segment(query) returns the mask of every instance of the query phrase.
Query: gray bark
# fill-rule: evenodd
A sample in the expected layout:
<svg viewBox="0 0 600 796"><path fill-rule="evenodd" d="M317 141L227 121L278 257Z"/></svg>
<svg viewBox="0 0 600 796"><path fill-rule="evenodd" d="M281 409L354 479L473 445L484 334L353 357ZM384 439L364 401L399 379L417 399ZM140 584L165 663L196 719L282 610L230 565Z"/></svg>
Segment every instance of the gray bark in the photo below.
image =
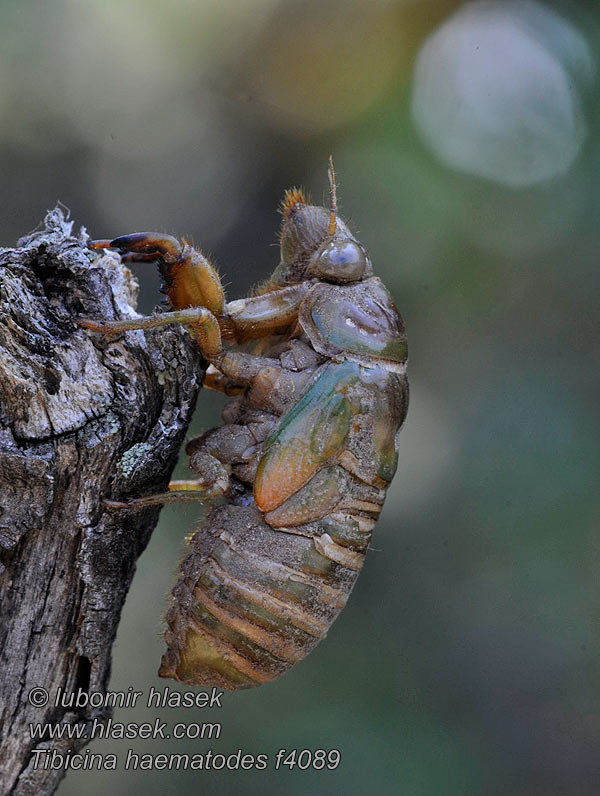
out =
<svg viewBox="0 0 600 796"><path fill-rule="evenodd" d="M165 490L194 406L202 375L200 357L190 337L179 327L128 333L110 341L77 326L76 316L113 319L134 316L136 285L130 273L113 253L98 257L85 248L85 230L74 237L62 211L58 207L47 215L42 229L21 240L17 249L0 249L0 794L53 794L64 772L33 767L33 749L79 750L87 741L31 739L28 724L42 722L78 724L109 716L101 710L59 708L53 702L59 687L66 693L106 691L110 671L111 651L122 607L139 557L159 517L156 507L134 512L106 512L101 497L121 498ZM36 686L50 693L46 707L32 707L27 696Z"/></svg>

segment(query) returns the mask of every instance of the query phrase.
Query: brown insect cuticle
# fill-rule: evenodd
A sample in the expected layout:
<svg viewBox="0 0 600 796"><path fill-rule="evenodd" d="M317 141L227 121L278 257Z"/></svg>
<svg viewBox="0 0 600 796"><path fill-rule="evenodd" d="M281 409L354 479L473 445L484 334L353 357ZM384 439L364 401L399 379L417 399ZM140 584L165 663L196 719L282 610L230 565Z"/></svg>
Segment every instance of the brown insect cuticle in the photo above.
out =
<svg viewBox="0 0 600 796"><path fill-rule="evenodd" d="M161 233L140 233L91 242L90 249L117 248L124 260L156 258L172 312L130 321L79 321L83 327L106 334L183 322L193 332L210 367L205 386L236 398L224 408L224 424L187 443L195 480L172 483L170 493L125 501L105 500L110 509L134 509L181 500L206 500L219 494L225 501L210 511L203 526L192 536L167 616L166 647L159 675L190 684L234 689L252 687L276 679L309 653L345 605L359 572L397 462L396 438L407 411L406 344L403 325L387 290L372 273L370 261L338 215L335 169L329 158L330 208L312 206L301 189L286 190L281 206L281 264L254 295L227 304L221 281L213 265L198 249ZM236 351L235 344L255 340L255 350Z"/></svg>

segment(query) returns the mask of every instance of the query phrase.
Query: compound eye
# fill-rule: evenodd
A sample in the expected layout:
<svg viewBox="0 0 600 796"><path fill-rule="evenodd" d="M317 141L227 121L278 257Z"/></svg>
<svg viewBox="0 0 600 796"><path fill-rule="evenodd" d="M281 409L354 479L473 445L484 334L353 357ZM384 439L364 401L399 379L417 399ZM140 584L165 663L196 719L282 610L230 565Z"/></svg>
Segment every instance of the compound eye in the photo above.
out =
<svg viewBox="0 0 600 796"><path fill-rule="evenodd" d="M367 266L367 255L360 245L350 239L341 241L332 241L323 248L311 268L311 275L338 282L350 282L360 280L365 273Z"/></svg>

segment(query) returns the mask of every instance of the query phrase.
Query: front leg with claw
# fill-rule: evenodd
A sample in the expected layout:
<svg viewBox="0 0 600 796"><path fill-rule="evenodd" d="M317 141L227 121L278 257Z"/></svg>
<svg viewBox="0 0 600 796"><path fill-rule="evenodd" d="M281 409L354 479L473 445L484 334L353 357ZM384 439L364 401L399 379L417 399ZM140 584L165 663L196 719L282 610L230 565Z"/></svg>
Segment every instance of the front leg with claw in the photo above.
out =
<svg viewBox="0 0 600 796"><path fill-rule="evenodd" d="M300 306L311 284L305 283L272 289L257 295L226 303L222 284L217 272L210 262L202 253L185 242L181 243L171 236L154 233L136 233L109 240L92 240L88 246L93 249L116 249L124 261L157 261L163 281L165 293L174 312L157 314L143 319L116 322L81 319L81 325L107 335L118 334L124 331L162 326L172 323L182 323L193 328L201 348L207 359L214 365L217 335L211 327L218 326L219 337L235 343L286 333L296 325ZM209 342L213 347L205 351L204 344Z"/></svg>
<svg viewBox="0 0 600 796"><path fill-rule="evenodd" d="M83 327L109 337L134 330L155 328L177 323L187 326L193 334L204 357L213 367L205 385L231 395L246 390L262 370L273 365L272 359L248 353L225 350L222 343L223 337L233 344L288 332L296 326L300 306L309 287L302 284L276 289L226 304L223 287L215 269L205 256L186 242L181 243L172 236L149 232L126 235L110 240L93 240L88 246L93 249L114 249L125 262L157 262L172 311L160 313L136 319L115 321L80 318L78 322ZM229 469L220 462L218 452L212 451L193 464L200 477L193 481L171 482L169 492L125 501L104 500L108 508L136 508L179 501L207 500L227 492L229 485Z"/></svg>

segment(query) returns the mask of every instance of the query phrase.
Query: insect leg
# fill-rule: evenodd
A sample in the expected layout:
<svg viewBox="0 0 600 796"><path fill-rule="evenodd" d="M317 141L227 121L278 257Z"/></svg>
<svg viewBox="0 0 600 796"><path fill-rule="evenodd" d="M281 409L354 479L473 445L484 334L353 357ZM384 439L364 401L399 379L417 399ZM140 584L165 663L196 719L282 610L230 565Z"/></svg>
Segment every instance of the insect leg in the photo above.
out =
<svg viewBox="0 0 600 796"><path fill-rule="evenodd" d="M230 490L230 465L244 462L255 448L257 440L251 430L244 426L235 424L228 424L208 431L188 443L185 450L190 457L190 465L198 476L194 480L177 480L170 483L168 492L145 496L124 501L106 500L102 501L108 508L121 509L137 509L154 505L162 505L180 502L209 502L213 499L224 495Z"/></svg>
<svg viewBox="0 0 600 796"><path fill-rule="evenodd" d="M245 390L245 386L236 383L225 376L219 371L211 365L206 372L203 384L203 387L223 394L229 396L241 395Z"/></svg>
<svg viewBox="0 0 600 796"><path fill-rule="evenodd" d="M231 486L230 477L233 468L237 468L249 459L256 447L257 441L248 427L237 424L228 424L209 430L200 436L190 440L186 447L190 465L204 483L210 482L214 484L213 489L219 488L222 494L228 493Z"/></svg>
<svg viewBox="0 0 600 796"><path fill-rule="evenodd" d="M77 323L83 327L110 337L129 331L155 328L178 323L191 324L197 321L204 314L205 308L197 307L183 310L161 313L129 320L115 321L96 320L87 318L78 318Z"/></svg>
<svg viewBox="0 0 600 796"><path fill-rule="evenodd" d="M130 252L134 254L140 254L144 258L151 255L156 259L160 257L178 259L181 255L183 247L175 237L169 235L151 232L142 232L122 236L112 239L103 239L88 241L88 248L95 249L115 249L122 253Z"/></svg>
<svg viewBox="0 0 600 796"><path fill-rule="evenodd" d="M185 502L208 502L217 497L221 497L229 490L230 484L228 471L218 459L204 451L200 450L191 462L199 477L193 480L178 480L170 482L169 491L121 501L105 499L102 503L109 508L116 509L137 509L149 506Z"/></svg>
<svg viewBox="0 0 600 796"><path fill-rule="evenodd" d="M174 311L181 311L195 307L205 307L214 315L220 325L222 337L236 343L262 338L287 331L297 320L299 308L309 288L304 284L294 285L278 289L264 290L261 294L230 302L225 306L224 290L217 272L211 263L202 253L185 242L180 243L175 237L153 232L145 232L126 235L110 240L94 240L87 245L93 249L112 249L117 250L124 262L157 262L164 281L164 290ZM150 323L146 326L111 326L109 321L100 329L90 320L86 326L108 334L138 328L152 328ZM173 315L173 322L179 322Z"/></svg>
<svg viewBox="0 0 600 796"><path fill-rule="evenodd" d="M157 261L163 280L163 286L172 307L177 310L198 306L204 306L217 316L222 315L224 304L224 290L217 272L208 259L197 249L169 235L153 232L143 232L121 236L112 240L96 240L89 242L88 247L94 249L113 249L118 251L123 261L130 262L142 262Z"/></svg>
<svg viewBox="0 0 600 796"><path fill-rule="evenodd" d="M204 307L193 307L191 308L162 313L136 319L120 321L100 321L83 318L78 319L78 323L82 326L96 332L111 336L128 331L155 328L177 323L190 326L195 334L198 344L205 358L211 362L215 362L223 356L220 330L217 320L211 312Z"/></svg>
<svg viewBox="0 0 600 796"><path fill-rule="evenodd" d="M253 339L258 339L285 332L297 321L299 309L308 289L306 283L299 284L234 301L227 303L220 321L223 336L238 343Z"/></svg>
<svg viewBox="0 0 600 796"><path fill-rule="evenodd" d="M201 488L198 483L193 481L181 482L174 481L169 484L169 491L121 501L103 498L102 502L105 507L111 509L138 509L150 506L162 505L179 502L207 502L212 496L208 490ZM181 486L181 484L186 484L186 486Z"/></svg>

